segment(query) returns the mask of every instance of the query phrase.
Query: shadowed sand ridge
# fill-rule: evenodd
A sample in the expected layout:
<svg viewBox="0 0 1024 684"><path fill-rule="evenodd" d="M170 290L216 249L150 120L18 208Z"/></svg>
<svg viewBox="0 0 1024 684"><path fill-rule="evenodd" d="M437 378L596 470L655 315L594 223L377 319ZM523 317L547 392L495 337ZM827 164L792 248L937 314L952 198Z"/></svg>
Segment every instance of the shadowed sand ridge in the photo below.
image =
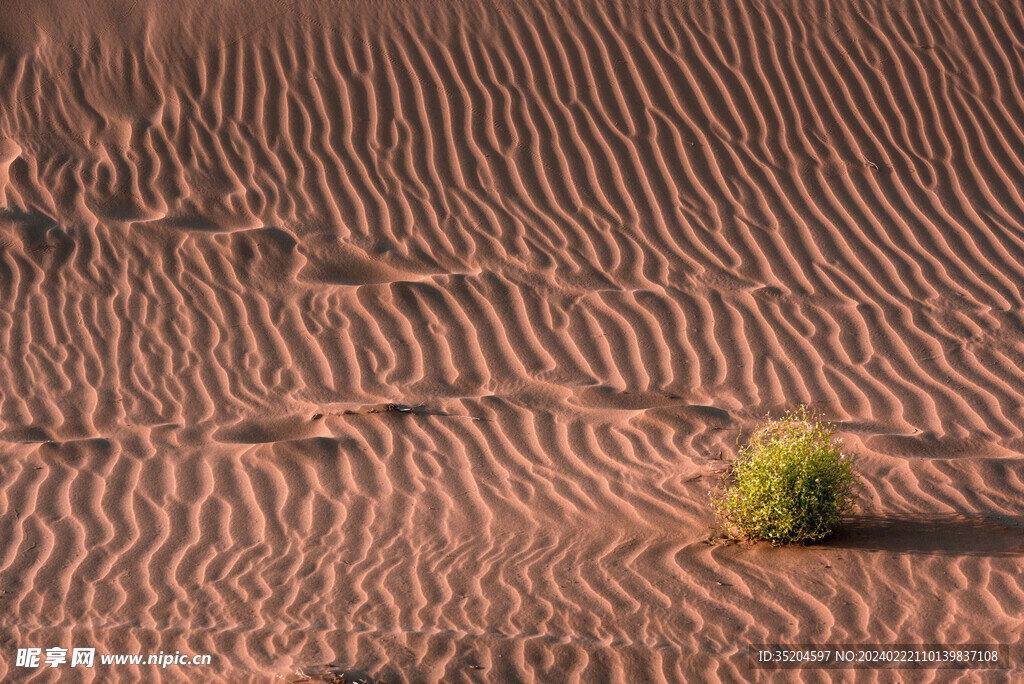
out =
<svg viewBox="0 0 1024 684"><path fill-rule="evenodd" d="M22 678L12 659L16 647L84 644L106 652L214 653L213 668L168 668L168 678L238 681L337 667L363 671L382 681L739 681L750 678L746 648L751 643L1020 643L1024 597L1019 570L1024 544L1024 197L1024 11L1013 3L771 2L480 3L182 3L74 4L61 15L30 8L0 25L0 600L0 678ZM710 546L708 492L754 421L805 401L822 412L861 455L868 514L831 542L805 550ZM157 671L126 666L114 674L130 681ZM920 681L954 681L958 673L932 669ZM1024 655L997 680L1024 677ZM857 681L888 681L880 671L862 671Z"/></svg>

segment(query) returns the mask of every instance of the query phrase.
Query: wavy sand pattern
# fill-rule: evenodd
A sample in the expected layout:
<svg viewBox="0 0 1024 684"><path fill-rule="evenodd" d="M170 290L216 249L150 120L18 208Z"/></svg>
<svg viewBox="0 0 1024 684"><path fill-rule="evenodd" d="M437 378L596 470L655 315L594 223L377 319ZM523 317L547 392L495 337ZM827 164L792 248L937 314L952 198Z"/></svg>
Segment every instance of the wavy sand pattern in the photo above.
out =
<svg viewBox="0 0 1024 684"><path fill-rule="evenodd" d="M752 679L746 645L763 642L1020 642L1024 619L1024 313L1024 8L1012 2L463 2L421 3L72 3L59 17L49 8L4 10L0 55L0 679L55 681L60 670L16 668L15 647L87 644L109 652L214 653L214 667L166 669L167 679L242 681L353 667L386 682L732 682ZM804 401L823 412L862 455L867 511L837 540L804 550L711 545L708 494L737 440L761 417ZM891 673L864 671L795 673L811 681L893 681ZM86 673L86 681L135 680L156 670L127 667ZM961 681L953 670L924 670L913 681ZM1024 656L1009 670L969 681L1024 678Z"/></svg>

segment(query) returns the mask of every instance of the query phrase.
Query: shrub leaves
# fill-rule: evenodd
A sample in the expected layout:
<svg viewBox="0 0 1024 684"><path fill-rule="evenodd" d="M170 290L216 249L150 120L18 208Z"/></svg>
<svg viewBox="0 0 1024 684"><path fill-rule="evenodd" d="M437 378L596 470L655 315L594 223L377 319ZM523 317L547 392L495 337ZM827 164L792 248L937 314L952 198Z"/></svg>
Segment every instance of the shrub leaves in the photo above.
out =
<svg viewBox="0 0 1024 684"><path fill-rule="evenodd" d="M738 460L733 469L735 484L713 497L714 510L732 535L779 544L803 543L821 540L833 534L846 514L852 510L862 485L855 469L854 459L842 453L842 441L833 438L835 427L814 417L804 405L780 418L768 421L756 430L746 445L740 449Z"/></svg>

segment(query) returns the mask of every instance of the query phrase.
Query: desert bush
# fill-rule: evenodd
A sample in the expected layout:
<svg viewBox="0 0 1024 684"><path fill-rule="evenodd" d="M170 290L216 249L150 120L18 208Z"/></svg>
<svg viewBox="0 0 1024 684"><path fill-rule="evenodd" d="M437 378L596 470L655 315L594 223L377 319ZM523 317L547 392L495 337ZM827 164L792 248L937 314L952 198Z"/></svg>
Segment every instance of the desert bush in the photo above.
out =
<svg viewBox="0 0 1024 684"><path fill-rule="evenodd" d="M835 427L821 420L802 405L779 419L769 420L757 428L746 444L740 448L737 461L732 469L734 484L712 495L713 507L728 536L781 544L814 542L832 535L856 503L862 484L856 471L853 457L842 452L842 441L833 437Z"/></svg>

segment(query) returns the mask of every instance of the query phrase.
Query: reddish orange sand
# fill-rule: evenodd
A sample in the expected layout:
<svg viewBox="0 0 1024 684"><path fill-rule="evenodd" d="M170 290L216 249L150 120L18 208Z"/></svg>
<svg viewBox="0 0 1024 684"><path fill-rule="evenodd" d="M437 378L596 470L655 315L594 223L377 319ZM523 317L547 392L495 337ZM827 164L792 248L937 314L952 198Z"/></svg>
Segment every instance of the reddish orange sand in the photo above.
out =
<svg viewBox="0 0 1024 684"><path fill-rule="evenodd" d="M1004 672L816 670L772 674L750 670L750 643L1022 643L1024 604L1024 6L995 0L664 2L213 2L4 3L0 38L0 679L291 681L348 667L385 682L1024 681L1024 653ZM861 514L833 541L804 549L712 544L708 491L757 420L803 402L822 412L859 453L867 489ZM17 647L213 654L209 667L17 668Z"/></svg>

